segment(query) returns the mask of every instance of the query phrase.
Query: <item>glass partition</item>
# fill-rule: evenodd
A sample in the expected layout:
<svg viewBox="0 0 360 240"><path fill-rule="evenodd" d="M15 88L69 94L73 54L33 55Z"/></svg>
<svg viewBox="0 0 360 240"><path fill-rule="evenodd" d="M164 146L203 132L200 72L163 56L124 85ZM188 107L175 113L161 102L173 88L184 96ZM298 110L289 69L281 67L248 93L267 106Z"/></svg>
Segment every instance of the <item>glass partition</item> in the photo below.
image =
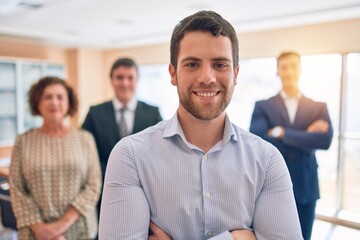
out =
<svg viewBox="0 0 360 240"><path fill-rule="evenodd" d="M160 111L163 119L168 119L172 117L175 113L178 105L178 97L176 87L171 84L171 79L168 70L168 64L157 64L155 65L143 65L139 66L139 79L137 89L137 97L140 99L145 101L150 104L155 105L160 107Z"/></svg>
<svg viewBox="0 0 360 240"><path fill-rule="evenodd" d="M28 92L32 84L37 81L41 77L47 75L56 76L64 78L65 74L65 69L63 65L59 64L51 64L33 61L26 61L0 60L0 146L11 146L14 142L16 136L31 128L37 127L41 125L42 121L41 117L35 117L31 115L28 103Z"/></svg>
<svg viewBox="0 0 360 240"><path fill-rule="evenodd" d="M32 117L28 102L28 92L32 84L36 82L42 75L43 70L41 65L28 63L29 64L23 64L21 70L22 68L21 81L22 85L18 87L22 88L21 89L22 95L24 101L22 101L23 105L22 107L23 111L23 119L24 124L22 129L20 129L20 132L24 132L32 128L38 127L41 123L41 119L38 117Z"/></svg>
<svg viewBox="0 0 360 240"><path fill-rule="evenodd" d="M346 93L345 98L346 104L344 120L345 124L344 129L345 129L344 138L344 172L343 174L344 178L342 206L339 216L340 217L351 221L360 222L360 97L359 93L360 87L360 53L355 53L347 55L346 81Z"/></svg>
<svg viewBox="0 0 360 240"><path fill-rule="evenodd" d="M0 130L1 128L0 135L0 142L8 143L12 141L16 135L17 131L17 127L16 102L16 66L14 63L2 62L0 60Z"/></svg>

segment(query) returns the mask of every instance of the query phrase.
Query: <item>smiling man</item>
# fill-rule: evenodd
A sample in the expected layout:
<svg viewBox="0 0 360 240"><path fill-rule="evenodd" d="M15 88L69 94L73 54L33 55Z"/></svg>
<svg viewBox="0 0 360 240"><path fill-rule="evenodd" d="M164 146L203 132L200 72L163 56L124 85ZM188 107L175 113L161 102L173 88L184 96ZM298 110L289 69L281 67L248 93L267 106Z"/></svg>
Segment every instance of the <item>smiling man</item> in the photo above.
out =
<svg viewBox="0 0 360 240"><path fill-rule="evenodd" d="M302 239L290 178L283 159L275 147L260 138L245 131L232 124L225 111L232 97L239 69L238 62L238 41L233 27L217 13L210 11L201 11L182 20L174 29L171 41L171 61L169 68L172 85L177 87L179 98L179 106L177 112L170 120L164 121L139 133L121 140L114 148L110 156L105 179L100 221L100 239L178 239L182 240L199 239L250 239ZM148 236L149 226L152 234Z"/></svg>

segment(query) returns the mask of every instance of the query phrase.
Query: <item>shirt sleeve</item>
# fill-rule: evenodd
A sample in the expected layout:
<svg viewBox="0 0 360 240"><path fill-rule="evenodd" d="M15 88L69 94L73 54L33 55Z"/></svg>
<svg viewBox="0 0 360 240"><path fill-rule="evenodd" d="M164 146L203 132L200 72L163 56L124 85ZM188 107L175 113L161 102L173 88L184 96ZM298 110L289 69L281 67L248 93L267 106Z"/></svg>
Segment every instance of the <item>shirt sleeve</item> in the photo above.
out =
<svg viewBox="0 0 360 240"><path fill-rule="evenodd" d="M10 197L13 210L17 221L17 225L18 229L24 228L43 221L40 211L35 203L31 193L27 190L26 181L22 173L22 158L21 160L22 152L22 146L21 135L16 140L15 144L13 148L10 167L10 175L9 179L10 183Z"/></svg>
<svg viewBox="0 0 360 240"><path fill-rule="evenodd" d="M233 240L233 238L230 232L228 231L226 231L216 236L209 239L210 240Z"/></svg>
<svg viewBox="0 0 360 240"><path fill-rule="evenodd" d="M80 213L82 215L86 217L90 217L93 213L100 196L102 180L101 175L100 165L95 143L93 137L89 133L84 133L86 137L84 142L85 146L84 146L86 157L85 159L89 159L87 178L86 184L84 185L83 189L74 199L70 204L75 207Z"/></svg>
<svg viewBox="0 0 360 240"><path fill-rule="evenodd" d="M323 120L327 122L329 127L328 131L323 133L316 132L310 133L305 129L285 128L285 133L283 141L285 145L293 147L304 150L304 151L308 150L323 149L325 150L329 148L332 140L333 134L333 130L330 118L326 104L321 104L316 106L318 107L320 113L316 120Z"/></svg>
<svg viewBox="0 0 360 240"><path fill-rule="evenodd" d="M251 119L249 131L255 134L265 140L271 143L275 146L277 147L280 142L278 139L271 137L267 134L268 130L272 127L270 127L268 119L259 102L256 102L254 108Z"/></svg>
<svg viewBox="0 0 360 240"><path fill-rule="evenodd" d="M150 208L140 182L138 175L136 166L132 152L130 147L126 146L126 137L115 146L110 155L106 171L100 214L99 239L147 239L148 235L150 219Z"/></svg>
<svg viewBox="0 0 360 240"><path fill-rule="evenodd" d="M257 240L268 239L286 239L290 240L303 239L302 236L295 202L293 193L291 180L285 162L280 153L276 148L269 144L267 144L269 154L268 155L269 162L266 168L265 178L263 187L257 199L253 221L253 227Z"/></svg>

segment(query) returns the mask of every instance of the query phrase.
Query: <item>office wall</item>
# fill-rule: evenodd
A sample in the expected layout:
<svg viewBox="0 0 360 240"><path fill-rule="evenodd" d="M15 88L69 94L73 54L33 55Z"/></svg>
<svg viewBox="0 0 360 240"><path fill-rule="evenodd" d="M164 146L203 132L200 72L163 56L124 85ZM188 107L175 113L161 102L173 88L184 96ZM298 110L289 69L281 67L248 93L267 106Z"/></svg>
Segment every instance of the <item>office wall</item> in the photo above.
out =
<svg viewBox="0 0 360 240"><path fill-rule="evenodd" d="M68 79L78 92L81 102L79 114L76 120L79 124L82 122L89 106L113 97L113 92L109 80L109 69L116 58L127 56L133 57L138 63L143 64L169 63L169 43L159 44L132 48L107 50L97 49L68 49L63 47L49 46L39 43L32 43L6 38L0 38L0 56L20 58L31 58L64 63L66 65L68 73ZM288 49L296 50L303 54L313 54L347 52L360 52L360 19L354 19L352 20L341 21L312 25L295 27L264 31L244 33L238 34L240 46L240 58L276 56L280 51Z"/></svg>
<svg viewBox="0 0 360 240"><path fill-rule="evenodd" d="M110 83L106 78L104 79L104 55L102 50L90 49L72 49L67 51L67 59L69 80L75 88L79 98L79 110L78 115L75 116L74 121L74 125L80 126L88 110L89 106L96 104L112 97L112 94L107 94L106 90L110 88Z"/></svg>
<svg viewBox="0 0 360 240"><path fill-rule="evenodd" d="M64 48L53 46L48 46L41 43L37 43L29 41L7 37L0 37L0 57L23 58L51 61L53 62L66 63L66 52Z"/></svg>
<svg viewBox="0 0 360 240"><path fill-rule="evenodd" d="M360 52L360 19L354 19L352 20L340 21L327 23L271 30L255 32L242 33L238 34L240 49L240 58L269 57L277 56L282 50L295 50L305 55L310 54L342 53L349 52ZM108 78L108 72L114 60L119 57L129 56L134 58L140 64L146 64L169 63L170 55L169 49L171 45L168 43L133 48L105 50L104 54L105 74L104 78ZM106 88L106 95L112 95L112 88Z"/></svg>
<svg viewBox="0 0 360 240"><path fill-rule="evenodd" d="M108 50L104 51L105 73L106 75L103 77L109 79L109 72L113 63L117 58L124 57L130 57L134 59L138 64L149 64L168 63L170 58L169 43L159 44L148 46L139 47L133 48ZM113 95L113 91L110 85L106 90L107 95Z"/></svg>
<svg viewBox="0 0 360 240"><path fill-rule="evenodd" d="M43 61L63 64L67 71L66 79L74 88L79 95L80 103L79 114L70 120L75 127L79 122L79 116L83 117L89 106L97 103L107 97L106 90L110 88L109 83L103 81L104 71L104 60L103 51L100 49L70 49L62 47L52 46L10 38L0 38L0 58L19 59L28 59L36 61Z"/></svg>
<svg viewBox="0 0 360 240"><path fill-rule="evenodd" d="M240 49L240 57L243 58L257 57L276 56L285 49L289 49L296 50L303 54L313 54L334 53L355 51L360 52L360 19L354 19L352 20L340 21L320 24L287 28L255 32L242 33L238 34ZM169 43L134 48L105 50L105 67L109 68L113 60L119 56L131 56L141 64L158 63L168 63L170 58L169 50L170 46Z"/></svg>
<svg viewBox="0 0 360 240"><path fill-rule="evenodd" d="M355 19L353 20L342 21L306 26L302 26L275 30L249 33L239 34L240 50L240 56L243 58L251 57L276 56L285 49L290 49L299 51L302 54L318 54L335 53L356 52L360 52L360 19Z"/></svg>
<svg viewBox="0 0 360 240"><path fill-rule="evenodd" d="M95 104L113 97L113 93L109 79L109 70L114 60L119 57L128 56L133 57L138 63L143 64L169 63L169 43L159 44L132 48L107 50L97 49L72 49L56 46L49 46L38 42L37 43L7 38L0 38L0 57L23 58L30 58L63 63L67 68L69 82L72 84L79 94L80 104L79 115L71 121L75 125L81 124L90 105ZM350 20L272 30L243 33L238 34L240 46L240 58L277 56L280 51L288 49L296 50L303 54L317 54L351 52L360 52L360 19Z"/></svg>

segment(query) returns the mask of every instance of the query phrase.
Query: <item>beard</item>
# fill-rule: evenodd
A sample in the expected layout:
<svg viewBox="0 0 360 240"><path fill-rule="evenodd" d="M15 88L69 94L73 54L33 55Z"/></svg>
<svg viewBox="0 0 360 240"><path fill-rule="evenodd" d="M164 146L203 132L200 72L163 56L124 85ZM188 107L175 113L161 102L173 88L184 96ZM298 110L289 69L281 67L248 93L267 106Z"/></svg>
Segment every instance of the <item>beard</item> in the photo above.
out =
<svg viewBox="0 0 360 240"><path fill-rule="evenodd" d="M212 120L218 117L222 113L224 112L230 102L232 95L233 95L234 85L233 85L228 89L224 88L220 90L220 102L215 103L201 104L197 104L192 97L195 94L190 90L182 92L177 87L180 103L188 112L196 118L200 120Z"/></svg>

